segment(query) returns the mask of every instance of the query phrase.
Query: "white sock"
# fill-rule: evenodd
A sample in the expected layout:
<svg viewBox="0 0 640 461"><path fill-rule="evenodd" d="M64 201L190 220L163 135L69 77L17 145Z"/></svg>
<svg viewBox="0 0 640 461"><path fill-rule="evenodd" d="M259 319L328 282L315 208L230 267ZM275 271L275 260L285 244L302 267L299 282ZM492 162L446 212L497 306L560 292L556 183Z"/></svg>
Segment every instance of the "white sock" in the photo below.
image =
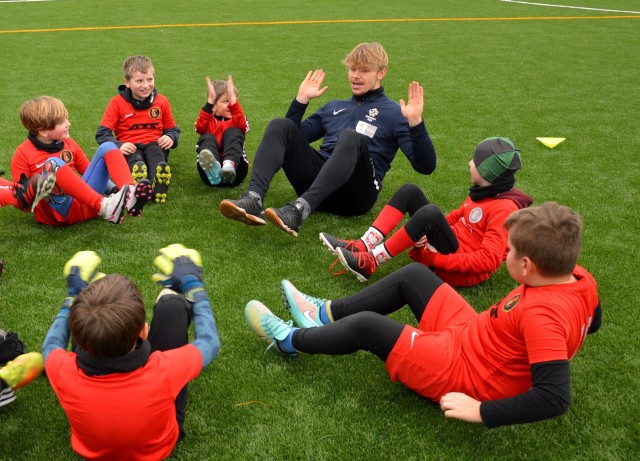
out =
<svg viewBox="0 0 640 461"><path fill-rule="evenodd" d="M373 227L370 227L361 238L367 248L367 250L372 251L379 243L383 241L384 235L380 231Z"/></svg>
<svg viewBox="0 0 640 461"><path fill-rule="evenodd" d="M392 257L385 248L384 244L380 244L371 250L371 252L376 262L376 265L379 265L385 262L390 260Z"/></svg>

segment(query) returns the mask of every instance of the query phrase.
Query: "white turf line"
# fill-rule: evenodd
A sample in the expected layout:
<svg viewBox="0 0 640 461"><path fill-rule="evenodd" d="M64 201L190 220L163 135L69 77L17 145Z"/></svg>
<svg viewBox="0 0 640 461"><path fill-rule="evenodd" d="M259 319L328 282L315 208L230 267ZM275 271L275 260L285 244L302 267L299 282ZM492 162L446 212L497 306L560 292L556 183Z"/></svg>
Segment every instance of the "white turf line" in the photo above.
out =
<svg viewBox="0 0 640 461"><path fill-rule="evenodd" d="M540 3L528 2L524 1L512 0L498 0L503 2L523 4L529 5L542 6L552 7L559 8L564 8L584 10L598 11L605 12L629 13L634 14L640 14L640 11L629 11L609 9L604 9L574 6L561 5Z"/></svg>

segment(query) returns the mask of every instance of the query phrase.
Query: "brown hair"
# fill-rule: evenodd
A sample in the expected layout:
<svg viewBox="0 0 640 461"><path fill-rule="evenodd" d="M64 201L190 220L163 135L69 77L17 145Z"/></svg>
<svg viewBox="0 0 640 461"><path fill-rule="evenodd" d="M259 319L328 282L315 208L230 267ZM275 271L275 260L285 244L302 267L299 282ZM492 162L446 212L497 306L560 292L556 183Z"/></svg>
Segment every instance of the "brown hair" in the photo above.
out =
<svg viewBox="0 0 640 461"><path fill-rule="evenodd" d="M70 330L73 338L78 345L94 356L103 358L124 356L132 350L145 324L146 314L144 303L140 290L132 281L119 274L111 274L92 283L78 295L72 306L69 321Z"/></svg>
<svg viewBox="0 0 640 461"><path fill-rule="evenodd" d="M20 119L24 127L30 132L35 134L39 131L50 130L56 128L54 127L68 119L68 112L61 100L50 96L40 96L23 103L19 110Z"/></svg>
<svg viewBox="0 0 640 461"><path fill-rule="evenodd" d="M123 64L123 71L125 80L130 80L134 72L139 72L146 73L150 71L153 73L154 69L151 59L145 56L139 55L131 56L126 59Z"/></svg>
<svg viewBox="0 0 640 461"><path fill-rule="evenodd" d="M378 71L388 67L388 56L382 45L376 42L371 43L360 43L344 58L343 63L345 66L350 67L354 66L357 68L361 68L367 66L372 66Z"/></svg>
<svg viewBox="0 0 640 461"><path fill-rule="evenodd" d="M223 80L213 80L212 84L216 93L216 97L213 103L215 105L222 95L228 92L227 89L227 82ZM234 91L236 98L238 95L237 88L234 87Z"/></svg>
<svg viewBox="0 0 640 461"><path fill-rule="evenodd" d="M506 220L504 226L509 231L509 238L514 250L519 257L529 257L543 275L550 276L559 276L571 274L577 262L581 250L583 224L580 216L570 208L554 202L546 202L539 206L521 209L511 214Z"/></svg>

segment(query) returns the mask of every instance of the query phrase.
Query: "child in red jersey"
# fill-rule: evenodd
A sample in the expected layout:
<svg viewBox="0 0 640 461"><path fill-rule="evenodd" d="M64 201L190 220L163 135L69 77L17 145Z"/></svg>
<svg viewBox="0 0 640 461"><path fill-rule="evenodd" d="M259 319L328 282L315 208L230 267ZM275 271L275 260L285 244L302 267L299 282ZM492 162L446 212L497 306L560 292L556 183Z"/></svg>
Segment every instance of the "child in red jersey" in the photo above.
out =
<svg viewBox="0 0 640 461"><path fill-rule="evenodd" d="M20 108L20 117L23 125L28 131L27 139L17 147L11 161L12 180L44 174L55 174L55 189L34 208L35 221L49 225L68 225L100 216L114 223L121 223L126 211L130 216L139 216L150 198L151 186L148 179L135 184L122 154L114 143L101 144L90 162L81 148L69 135L70 126L67 109L59 99L48 96L41 96L25 102ZM110 178L120 190L107 198L102 195Z"/></svg>
<svg viewBox="0 0 640 461"><path fill-rule="evenodd" d="M196 144L198 173L205 184L213 186L234 186L241 183L247 176L249 164L244 148L245 136L249 129L249 125L237 96L237 89L233 83L232 76L229 74L227 81L219 80L212 81L206 76L207 88L207 102L200 111L198 118L195 123L195 131L201 136Z"/></svg>
<svg viewBox="0 0 640 461"><path fill-rule="evenodd" d="M360 239L356 240L340 240L327 233L320 233L320 241L339 257L331 268L339 261L363 283L375 272L378 265L412 247L409 257L431 268L439 278L453 286L472 286L487 280L499 267L505 259L507 251L507 235L503 228L504 221L513 211L531 205L532 199L515 187L515 172L522 167L519 148L509 138L491 137L479 143L469 164L472 183L469 195L458 209L452 211L445 217L440 208L430 203L417 185L405 184L395 193ZM406 213L411 217L400 229L384 240L402 220Z"/></svg>
<svg viewBox="0 0 640 461"><path fill-rule="evenodd" d="M176 445L185 435L184 425L187 403L188 384L217 356L221 344L210 302L202 280L202 260L199 252L174 243L162 249L153 262L160 272L151 277L165 287L156 300L150 327L146 322L145 304L138 286L120 274L103 275L96 270L102 259L92 251L77 252L65 265L64 273L67 278L67 295L47 334L42 349L47 377L69 421L72 447L83 459L99 460L160 460L168 457ZM189 327L192 322L195 339L189 342ZM71 351L66 350L71 337Z"/></svg>
<svg viewBox="0 0 640 461"><path fill-rule="evenodd" d="M158 203L165 203L171 179L171 169L167 163L169 150L177 147L181 130L176 125L168 99L157 91L155 84L155 71L151 60L145 56L130 56L123 63L124 84L118 87L118 95L110 100L96 133L97 143L112 142L117 145L125 156L135 180L146 178L151 181L153 190L153 200Z"/></svg>
<svg viewBox="0 0 640 461"><path fill-rule="evenodd" d="M580 349L587 335L599 329L602 315L595 281L587 271L576 264L580 251L582 236L582 220L572 209L547 201L540 206L521 209L511 214L504 225L508 233L507 267L512 278L522 284L488 310L478 313L450 286L437 277L424 265L416 263L406 266L353 295L330 301L305 295L286 280L281 283L285 305L301 328L296 328L278 318L259 301L250 301L245 308L245 316L252 330L277 350L289 356L298 353L342 355L364 350L372 352L384 361L391 380L400 382L416 392L440 404L445 416L483 424L488 427L533 422L560 415L567 411L571 399L570 360ZM405 305L410 307L418 323L418 328L404 324L386 316Z"/></svg>

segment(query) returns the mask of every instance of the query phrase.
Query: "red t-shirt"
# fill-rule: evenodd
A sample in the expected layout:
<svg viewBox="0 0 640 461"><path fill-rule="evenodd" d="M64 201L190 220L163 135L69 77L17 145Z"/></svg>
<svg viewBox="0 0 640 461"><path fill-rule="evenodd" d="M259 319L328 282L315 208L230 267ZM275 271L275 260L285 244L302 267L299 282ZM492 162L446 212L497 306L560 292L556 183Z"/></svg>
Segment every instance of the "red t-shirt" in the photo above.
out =
<svg viewBox="0 0 640 461"><path fill-rule="evenodd" d="M527 391L532 386L531 364L571 359L582 345L599 302L595 279L584 269L577 265L573 273L577 281L573 283L534 287L521 285L488 310L476 315L471 314L467 302L448 285L444 284L426 306L425 313L418 328L407 326L387 359L387 368L392 380L401 382L417 392L435 401L448 392L463 392L481 401L511 397ZM462 315L438 324L439 331L429 330L437 319L452 309L460 309Z"/></svg>
<svg viewBox="0 0 640 461"><path fill-rule="evenodd" d="M246 134L249 130L249 125L238 99L236 104L227 106L232 115L232 119L225 119L221 120L217 118L211 113L206 112L201 109L197 120L194 125L195 131L201 135L207 133L213 134L216 138L218 143L220 153L222 153L222 134L230 127L236 127Z"/></svg>
<svg viewBox="0 0 640 461"><path fill-rule="evenodd" d="M71 427L71 444L75 452L87 459L158 460L166 458L172 451L177 441L179 430L177 423L174 401L182 388L199 374L202 368L202 355L195 346L189 344L176 349L152 353L147 363L134 371L126 373L117 373L101 376L87 376L76 364L77 354L60 349L53 350L47 357L46 372L52 387L65 411Z"/></svg>
<svg viewBox="0 0 640 461"><path fill-rule="evenodd" d="M157 94L151 106L147 108L137 110L120 94L111 99L99 124L112 130L117 140L121 142L126 142L146 144L152 142L156 142L163 134L165 130L177 127L168 100L163 94Z"/></svg>
<svg viewBox="0 0 640 461"><path fill-rule="evenodd" d="M29 177L42 173L45 162L52 157L60 158L79 174L83 174L89 166L90 161L80 146L71 138L66 138L63 147L59 152L53 153L38 149L28 138L17 147L11 161L11 169L13 181L18 181L22 173ZM97 216L94 211L74 200L70 211L66 218L62 217L49 206L46 200L41 200L34 211L36 221L49 225L59 225L63 223L68 224ZM59 194L64 192L57 185L53 192Z"/></svg>
<svg viewBox="0 0 640 461"><path fill-rule="evenodd" d="M506 218L519 208L515 202L509 199L486 198L475 202L468 196L459 208L450 212L446 218L458 240L459 246L458 250L454 253L446 255L432 252L426 247L412 249L408 254L411 258L432 268L438 277L452 286L473 286L488 279L500 266L507 254L507 234L503 227Z"/></svg>

